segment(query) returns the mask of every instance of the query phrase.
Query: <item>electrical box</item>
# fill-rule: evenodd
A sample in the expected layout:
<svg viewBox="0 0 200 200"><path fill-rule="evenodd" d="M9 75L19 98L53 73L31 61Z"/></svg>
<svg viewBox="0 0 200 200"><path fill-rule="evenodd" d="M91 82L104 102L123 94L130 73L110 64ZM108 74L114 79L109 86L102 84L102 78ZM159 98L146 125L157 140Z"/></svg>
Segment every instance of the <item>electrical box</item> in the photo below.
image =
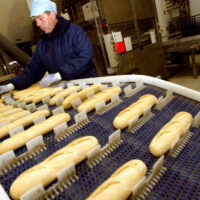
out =
<svg viewBox="0 0 200 200"><path fill-rule="evenodd" d="M112 40L112 36L111 34L107 34L103 36L104 38L105 45L108 57L110 64L111 67L117 67L119 62L117 57L117 53L115 51L114 44Z"/></svg>
<svg viewBox="0 0 200 200"><path fill-rule="evenodd" d="M93 2L88 2L88 3L82 6L83 13L84 15L84 19L87 21L91 20L97 17L99 17L98 7L96 1L91 1Z"/></svg>
<svg viewBox="0 0 200 200"><path fill-rule="evenodd" d="M125 37L124 40L126 51L130 51L134 48L132 48L131 36L127 36L129 37Z"/></svg>

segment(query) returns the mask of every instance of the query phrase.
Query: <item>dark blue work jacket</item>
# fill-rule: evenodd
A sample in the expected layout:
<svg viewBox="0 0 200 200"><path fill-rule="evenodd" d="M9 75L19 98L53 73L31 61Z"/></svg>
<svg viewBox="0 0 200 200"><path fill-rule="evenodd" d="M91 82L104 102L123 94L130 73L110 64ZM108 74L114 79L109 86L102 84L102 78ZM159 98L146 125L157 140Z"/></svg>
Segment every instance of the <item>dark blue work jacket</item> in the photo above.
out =
<svg viewBox="0 0 200 200"><path fill-rule="evenodd" d="M38 44L30 62L21 73L12 79L11 78L11 83L13 83L16 89L24 89L37 82L43 77L47 70L49 74L59 72L63 80L70 80L82 78L94 77L98 76L95 68L93 62L93 50L92 45L86 33L80 26L73 24L61 17L59 17L56 25L53 31L49 34L43 34L42 38Z"/></svg>

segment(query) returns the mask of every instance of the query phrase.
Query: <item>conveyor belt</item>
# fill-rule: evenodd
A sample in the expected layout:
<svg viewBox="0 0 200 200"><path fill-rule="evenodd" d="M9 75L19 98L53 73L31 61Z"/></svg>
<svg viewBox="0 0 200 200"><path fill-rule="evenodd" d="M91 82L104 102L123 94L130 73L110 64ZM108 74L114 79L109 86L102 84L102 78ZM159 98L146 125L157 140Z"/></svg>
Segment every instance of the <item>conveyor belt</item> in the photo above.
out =
<svg viewBox="0 0 200 200"><path fill-rule="evenodd" d="M85 161L76 166L76 173L79 178L76 182L71 184L67 189L59 190L52 193L47 199L68 200L66 199L76 200L80 200L84 199L99 185L105 180L118 168L124 163L131 159L140 159L145 162L149 171L158 158L157 158L150 154L148 147L150 142L153 137L161 128L165 124L171 119L174 114L180 111L186 111L191 113L193 117L200 111L200 103L176 94L172 101L160 110L152 109L152 118L135 131L131 132L124 130L121 133L122 144L120 145L111 153L98 164L91 169L87 165ZM146 87L131 97L125 97L124 93L119 97L122 99L121 103L103 114L97 115L92 112L88 114L89 122L81 128L75 131L67 137L59 141L55 140L53 132L44 136L44 141L47 148L38 154L26 160L18 166L14 168L12 167L6 172L0 175L0 183L8 194L11 183L24 171L40 162L73 140L82 136L88 135L92 135L96 137L101 145L102 147L108 142L108 138L115 130L112 124L112 121L119 112L124 109L137 100L141 96L145 94L152 94L158 97L165 95L165 91L159 88L148 85ZM145 199L186 199L198 199L200 196L200 188L199 184L200 174L200 152L199 148L200 140L200 131L196 128L191 128L192 136L177 158L167 155L165 157L164 165L167 170L150 192L145 197ZM26 151L25 147L15 151L16 155L20 155ZM73 117L77 112L73 110L67 112ZM128 85L123 85L122 88Z"/></svg>

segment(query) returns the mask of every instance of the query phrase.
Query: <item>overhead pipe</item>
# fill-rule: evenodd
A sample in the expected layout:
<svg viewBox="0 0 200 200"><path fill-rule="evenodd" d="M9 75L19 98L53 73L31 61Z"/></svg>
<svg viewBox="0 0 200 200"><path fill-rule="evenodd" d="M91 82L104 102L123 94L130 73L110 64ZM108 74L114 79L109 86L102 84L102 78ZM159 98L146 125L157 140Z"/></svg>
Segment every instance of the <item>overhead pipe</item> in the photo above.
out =
<svg viewBox="0 0 200 200"><path fill-rule="evenodd" d="M81 79L66 81L66 84L72 83L75 84L80 84L84 82L84 83L89 84L105 83L109 83L122 82L120 83L133 82L141 81L145 84L149 84L154 86L159 87L166 90L169 90L180 95L187 97L196 101L200 102L200 92L195 90L190 89L186 87L180 86L180 85L156 78L148 76L142 75L120 75L118 76L110 76L93 78Z"/></svg>

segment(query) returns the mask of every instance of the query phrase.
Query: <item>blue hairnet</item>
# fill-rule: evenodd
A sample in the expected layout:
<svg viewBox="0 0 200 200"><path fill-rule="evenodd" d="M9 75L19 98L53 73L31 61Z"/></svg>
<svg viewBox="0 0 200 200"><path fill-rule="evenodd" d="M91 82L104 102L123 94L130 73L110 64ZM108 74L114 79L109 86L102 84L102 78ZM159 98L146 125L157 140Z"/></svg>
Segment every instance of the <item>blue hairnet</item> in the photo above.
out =
<svg viewBox="0 0 200 200"><path fill-rule="evenodd" d="M33 0L31 9L31 13L30 17L37 16L38 16L42 14L46 11L55 11L57 15L57 10L56 5L55 3L49 0Z"/></svg>

